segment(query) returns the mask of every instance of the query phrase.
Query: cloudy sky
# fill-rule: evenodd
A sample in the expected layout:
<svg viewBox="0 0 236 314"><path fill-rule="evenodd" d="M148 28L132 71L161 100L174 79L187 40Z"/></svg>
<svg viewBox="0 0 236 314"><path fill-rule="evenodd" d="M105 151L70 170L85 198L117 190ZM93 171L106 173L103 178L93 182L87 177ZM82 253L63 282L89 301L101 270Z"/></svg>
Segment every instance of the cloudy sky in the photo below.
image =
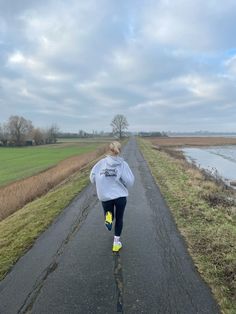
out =
<svg viewBox="0 0 236 314"><path fill-rule="evenodd" d="M219 1L215 0L90 0L19 0L0 0L0 123L6 122L10 115L19 115L31 120L35 126L46 127L55 122L62 131L76 132L80 129L111 131L110 123L115 114L124 114L127 118L131 131L150 130L192 131L199 130L222 131L236 131L236 38L235 34L236 14L236 0Z"/></svg>

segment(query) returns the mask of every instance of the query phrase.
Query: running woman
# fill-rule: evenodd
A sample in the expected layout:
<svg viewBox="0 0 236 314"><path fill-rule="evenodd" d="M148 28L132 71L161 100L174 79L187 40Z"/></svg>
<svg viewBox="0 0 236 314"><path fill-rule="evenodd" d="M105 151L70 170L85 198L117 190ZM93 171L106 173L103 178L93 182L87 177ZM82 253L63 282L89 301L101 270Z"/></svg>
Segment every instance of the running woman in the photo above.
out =
<svg viewBox="0 0 236 314"><path fill-rule="evenodd" d="M102 204L104 212L105 221L105 225L110 232L112 228L112 223L115 217L115 227L113 247L113 252L117 252L121 249L122 245L120 238L122 232L123 224L123 217L127 200L128 193L128 189L133 185L134 181L134 177L132 172L128 164L119 156L121 149L121 145L118 141L113 141L109 146L110 150L108 155L95 164L91 171L90 176L90 181L96 184L96 188L98 197Z"/></svg>

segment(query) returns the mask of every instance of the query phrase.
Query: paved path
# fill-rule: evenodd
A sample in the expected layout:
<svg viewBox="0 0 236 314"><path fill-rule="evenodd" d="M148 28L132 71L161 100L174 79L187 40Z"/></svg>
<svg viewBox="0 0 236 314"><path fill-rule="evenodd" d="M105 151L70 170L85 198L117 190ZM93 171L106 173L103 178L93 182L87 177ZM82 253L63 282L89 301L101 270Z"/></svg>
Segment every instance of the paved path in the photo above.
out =
<svg viewBox="0 0 236 314"><path fill-rule="evenodd" d="M183 240L176 228L169 210L166 206L142 156L139 151L135 140L131 139L124 150L124 157L130 165L136 178L135 184L130 194L125 214L125 222L122 236L123 248L121 252L117 254L111 252L113 235L106 230L103 224L103 216L100 204L97 202L94 189L91 185L65 209L52 225L37 241L31 250L19 260L11 272L0 284L0 314L26 313L45 314L106 313L110 314L120 312L126 313L171 314L219 313L218 307L213 299L209 289L199 276L188 254Z"/></svg>

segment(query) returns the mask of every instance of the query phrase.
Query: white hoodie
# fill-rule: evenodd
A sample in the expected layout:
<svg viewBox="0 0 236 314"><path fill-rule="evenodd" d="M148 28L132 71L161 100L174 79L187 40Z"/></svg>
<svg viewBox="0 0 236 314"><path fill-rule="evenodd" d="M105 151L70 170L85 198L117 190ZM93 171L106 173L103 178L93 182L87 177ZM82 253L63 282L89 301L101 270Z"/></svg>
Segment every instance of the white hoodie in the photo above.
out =
<svg viewBox="0 0 236 314"><path fill-rule="evenodd" d="M117 156L107 156L102 159L97 163L95 165L92 169L90 175L90 180L92 183L96 183L96 188L98 197L100 201L106 201L114 199L121 197L125 197L128 196L128 188L132 186L134 182L134 177L132 172L127 163L121 157Z"/></svg>

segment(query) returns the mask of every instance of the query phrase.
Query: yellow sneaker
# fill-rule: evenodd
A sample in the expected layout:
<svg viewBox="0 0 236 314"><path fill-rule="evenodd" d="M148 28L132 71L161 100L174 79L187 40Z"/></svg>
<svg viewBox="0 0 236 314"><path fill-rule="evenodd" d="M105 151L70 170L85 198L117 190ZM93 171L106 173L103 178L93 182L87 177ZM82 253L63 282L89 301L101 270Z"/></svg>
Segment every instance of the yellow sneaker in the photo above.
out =
<svg viewBox="0 0 236 314"><path fill-rule="evenodd" d="M122 243L120 242L114 242L113 245L112 251L114 252L118 252L122 247Z"/></svg>
<svg viewBox="0 0 236 314"><path fill-rule="evenodd" d="M108 211L106 212L105 221L105 225L110 232L112 228L112 213Z"/></svg>

